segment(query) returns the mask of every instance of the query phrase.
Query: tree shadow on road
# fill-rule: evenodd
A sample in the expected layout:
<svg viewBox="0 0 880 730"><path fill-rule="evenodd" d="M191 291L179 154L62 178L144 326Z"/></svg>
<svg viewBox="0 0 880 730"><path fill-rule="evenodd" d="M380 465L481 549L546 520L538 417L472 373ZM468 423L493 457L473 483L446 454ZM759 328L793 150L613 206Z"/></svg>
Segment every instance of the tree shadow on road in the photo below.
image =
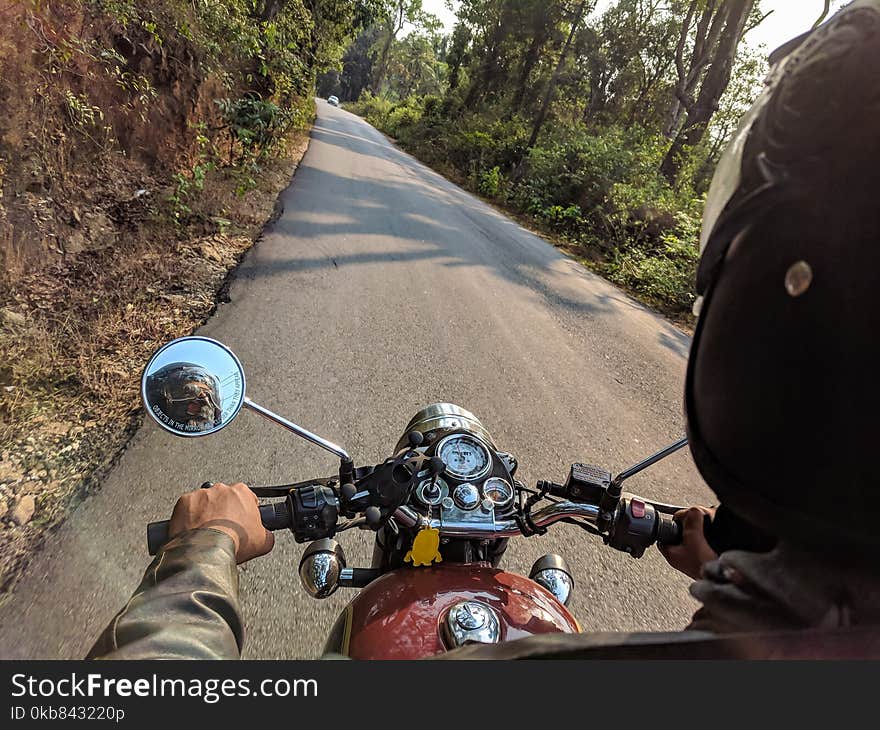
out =
<svg viewBox="0 0 880 730"><path fill-rule="evenodd" d="M308 152L287 195L296 195L296 202L286 207L286 212L264 235L268 239L274 236L290 237L294 243L278 254L254 257L240 273L248 278L276 276L287 273L333 269L343 272L347 267L432 261L447 267L479 267L541 296L550 308L561 308L577 315L592 317L619 315L625 307L647 313L647 308L580 267L559 267L559 262L570 260L557 249L390 145L377 131L361 122L328 117L317 120L312 134L313 144L333 146L346 153L343 175L325 168L333 157L315 147ZM680 357L686 356L690 339L656 314L660 344ZM571 281L571 277L586 279L589 286ZM376 141L364 138L360 133L376 135ZM590 292L599 286L608 290L603 293ZM358 124L352 132L345 127Z"/></svg>

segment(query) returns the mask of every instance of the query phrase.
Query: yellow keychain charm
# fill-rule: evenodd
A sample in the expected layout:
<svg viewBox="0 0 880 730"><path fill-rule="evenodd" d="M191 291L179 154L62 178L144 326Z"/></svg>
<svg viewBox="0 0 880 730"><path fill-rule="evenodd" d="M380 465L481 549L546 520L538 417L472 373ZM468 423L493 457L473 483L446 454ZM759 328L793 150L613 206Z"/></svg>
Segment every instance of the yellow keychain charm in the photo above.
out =
<svg viewBox="0 0 880 730"><path fill-rule="evenodd" d="M412 562L414 567L423 566L429 566L435 562L442 562L442 557L439 551L440 537L439 529L425 527L416 534L412 547L406 554L404 558L405 562Z"/></svg>

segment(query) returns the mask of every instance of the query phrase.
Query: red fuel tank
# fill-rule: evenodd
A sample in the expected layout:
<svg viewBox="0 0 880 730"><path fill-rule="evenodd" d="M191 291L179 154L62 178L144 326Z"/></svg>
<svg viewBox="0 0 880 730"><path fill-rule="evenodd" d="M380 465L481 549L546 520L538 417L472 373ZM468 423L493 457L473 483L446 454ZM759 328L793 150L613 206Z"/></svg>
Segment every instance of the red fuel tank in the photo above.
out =
<svg viewBox="0 0 880 730"><path fill-rule="evenodd" d="M334 626L325 651L344 654L356 659L416 659L441 653L447 650L440 633L441 624L452 606L462 601L479 601L493 608L500 618L501 642L533 635L549 633L577 633L580 629L576 620L550 592L529 579L484 565L464 565L442 564L427 568L404 568L387 574L369 584L346 607Z"/></svg>

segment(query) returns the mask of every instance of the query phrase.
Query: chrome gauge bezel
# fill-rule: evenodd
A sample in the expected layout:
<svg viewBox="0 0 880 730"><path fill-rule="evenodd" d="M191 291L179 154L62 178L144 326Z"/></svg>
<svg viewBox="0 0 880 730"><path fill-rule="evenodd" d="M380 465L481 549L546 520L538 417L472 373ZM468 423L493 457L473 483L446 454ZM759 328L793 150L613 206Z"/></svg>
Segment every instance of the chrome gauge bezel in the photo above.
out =
<svg viewBox="0 0 880 730"><path fill-rule="evenodd" d="M468 433L456 433L446 436L437 443L435 454L442 459L442 452L447 442L458 439L467 440L471 441L484 451L486 458L486 466L481 471L473 473L461 473L456 471L447 464L445 469L446 474L457 479L471 481L477 481L483 478L492 470L493 464L493 458L492 451L487 444L477 437Z"/></svg>
<svg viewBox="0 0 880 730"><path fill-rule="evenodd" d="M515 497L515 491L512 485L505 479L498 477L491 477L482 484L482 496L492 502L496 509L498 508L503 509L511 505ZM487 492L493 482L501 482L508 493L508 497L503 501L499 502L489 497Z"/></svg>

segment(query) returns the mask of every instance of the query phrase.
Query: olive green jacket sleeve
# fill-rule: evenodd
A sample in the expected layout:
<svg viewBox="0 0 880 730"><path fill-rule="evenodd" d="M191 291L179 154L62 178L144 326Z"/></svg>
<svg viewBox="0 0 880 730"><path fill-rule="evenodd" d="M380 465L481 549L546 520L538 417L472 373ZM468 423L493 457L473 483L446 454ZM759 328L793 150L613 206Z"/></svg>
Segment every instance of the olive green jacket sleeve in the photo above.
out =
<svg viewBox="0 0 880 730"><path fill-rule="evenodd" d="M87 659L236 659L240 657L244 633L238 597L238 576L232 539L220 531L209 529L197 529L180 534L163 547L145 573L142 581L126 605L111 621L88 654Z"/></svg>

